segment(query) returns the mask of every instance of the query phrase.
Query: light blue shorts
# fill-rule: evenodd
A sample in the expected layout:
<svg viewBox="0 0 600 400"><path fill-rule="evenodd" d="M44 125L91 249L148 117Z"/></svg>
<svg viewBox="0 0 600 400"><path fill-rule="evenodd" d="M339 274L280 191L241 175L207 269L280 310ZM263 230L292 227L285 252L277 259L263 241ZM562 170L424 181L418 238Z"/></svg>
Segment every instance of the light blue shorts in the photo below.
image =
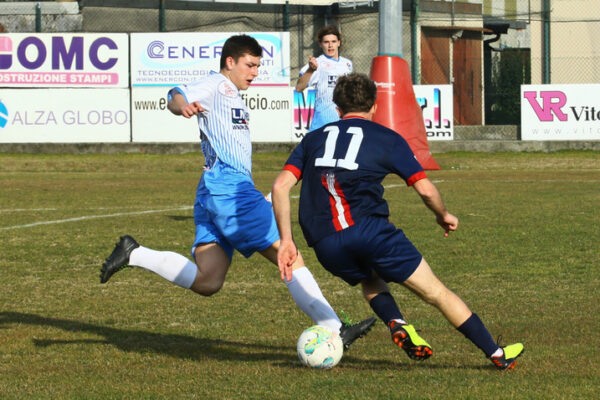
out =
<svg viewBox="0 0 600 400"><path fill-rule="evenodd" d="M192 258L195 248L201 244L217 242L231 259L235 248L246 257L250 257L254 252L266 250L279 239L279 235L271 204L255 187L250 177L236 172L229 167L220 164L205 172L199 182L194 207L194 220L196 227L195 241L192 250ZM221 190L224 186L228 186L228 190Z"/></svg>

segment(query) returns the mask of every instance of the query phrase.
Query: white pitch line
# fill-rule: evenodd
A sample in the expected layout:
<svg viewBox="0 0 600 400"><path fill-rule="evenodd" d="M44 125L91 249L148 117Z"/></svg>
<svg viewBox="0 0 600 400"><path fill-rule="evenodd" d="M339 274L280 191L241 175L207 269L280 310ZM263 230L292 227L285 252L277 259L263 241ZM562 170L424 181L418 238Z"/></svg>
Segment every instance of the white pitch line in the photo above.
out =
<svg viewBox="0 0 600 400"><path fill-rule="evenodd" d="M37 208L35 209L0 209L0 213L19 212L23 212L42 211L55 211L58 209L56 208Z"/></svg>
<svg viewBox="0 0 600 400"><path fill-rule="evenodd" d="M191 206L179 207L166 209L141 211L100 215L93 215L57 220L36 222L28 224L4 227L0 227L0 230L8 230L33 227L38 226L56 224L72 222L86 220L104 218L116 217L130 215L139 215L179 210L186 210L193 209L192 205ZM57 209L47 208L49 209L24 209L0 210L0 212L21 211L53 211ZM383 186L385 188L406 187L403 184L394 184ZM299 198L299 196L295 195L290 198Z"/></svg>
<svg viewBox="0 0 600 400"><path fill-rule="evenodd" d="M188 210L194 208L190 206L186 206L184 207L180 207L156 210L149 210L133 212L119 213L100 215L93 215L71 218L59 220L45 221L37 222L29 224L19 225L4 227L0 227L0 230L8 230L15 229L32 227L44 225L56 224L63 223L86 220L104 218L116 217L130 215L138 215L156 213L169 211L184 210Z"/></svg>
<svg viewBox="0 0 600 400"><path fill-rule="evenodd" d="M391 184L389 185L385 185L384 188L385 189L400 187L402 188L406 188L409 187L405 184ZM437 183L444 182L444 180L432 180L433 183Z"/></svg>

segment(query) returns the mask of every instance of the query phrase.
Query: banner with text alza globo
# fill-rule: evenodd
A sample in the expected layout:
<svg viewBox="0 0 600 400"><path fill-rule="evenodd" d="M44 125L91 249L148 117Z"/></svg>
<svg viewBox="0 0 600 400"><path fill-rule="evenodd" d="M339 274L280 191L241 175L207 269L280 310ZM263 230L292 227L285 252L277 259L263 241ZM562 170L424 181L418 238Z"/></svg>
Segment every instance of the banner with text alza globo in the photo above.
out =
<svg viewBox="0 0 600 400"><path fill-rule="evenodd" d="M131 44L130 54L132 96L132 141L137 142L185 142L198 141L199 135L196 121L172 115L166 108L168 90L175 86L197 81L213 72L219 72L220 58L223 45L228 38L238 33L224 32L211 33L201 32L176 32L172 33L132 33L130 37ZM290 45L288 32L251 32L247 34L257 39L263 50L263 54L258 76L248 90L242 93L250 114L250 131L253 142L290 142L292 134L292 94L289 88L290 80Z"/></svg>
<svg viewBox="0 0 600 400"><path fill-rule="evenodd" d="M106 89L84 88L59 88L17 89L0 89L0 143L79 143L102 142L130 142L130 97L128 88L110 88Z"/></svg>

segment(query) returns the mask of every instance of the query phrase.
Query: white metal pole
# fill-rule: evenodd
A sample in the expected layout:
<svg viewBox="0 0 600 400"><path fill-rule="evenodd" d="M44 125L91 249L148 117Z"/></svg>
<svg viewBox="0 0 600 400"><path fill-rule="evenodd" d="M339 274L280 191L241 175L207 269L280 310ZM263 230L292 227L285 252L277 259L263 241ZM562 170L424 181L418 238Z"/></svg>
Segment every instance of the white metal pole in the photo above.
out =
<svg viewBox="0 0 600 400"><path fill-rule="evenodd" d="M394 0L379 0L379 24L380 28L379 37L379 51L378 55L385 55L398 56L402 57L402 1Z"/></svg>

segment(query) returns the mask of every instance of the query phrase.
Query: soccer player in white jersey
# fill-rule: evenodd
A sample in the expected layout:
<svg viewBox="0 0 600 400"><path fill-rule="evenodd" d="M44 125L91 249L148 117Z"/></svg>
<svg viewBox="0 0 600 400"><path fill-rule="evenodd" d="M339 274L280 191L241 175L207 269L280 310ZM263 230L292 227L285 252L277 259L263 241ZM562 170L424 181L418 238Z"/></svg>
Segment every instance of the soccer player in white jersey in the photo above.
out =
<svg viewBox="0 0 600 400"><path fill-rule="evenodd" d="M247 258L257 251L276 265L280 239L271 204L255 187L251 173L251 158L252 148L248 126L249 114L239 91L247 89L258 73L263 50L255 39L246 34L229 37L223 47L220 62L220 73L214 73L196 83L175 87L169 91L168 109L174 114L189 118L197 116L201 139L201 146L205 159L204 171L198 185L194 209L196 232L192 250L193 261L182 255L167 251L158 251L141 246L129 235L122 236L101 270L101 283L107 282L112 275L126 266L137 266L154 272L171 282L204 296L211 296L221 289L230 265L234 248ZM325 325L339 331L346 348L356 339L366 333L375 322L375 318L369 318L356 324L342 323L323 295L317 283L299 255L291 279L286 284L295 302L316 324Z"/></svg>
<svg viewBox="0 0 600 400"><path fill-rule="evenodd" d="M338 77L352 72L353 68L350 60L339 55L339 49L341 45L341 34L335 25L327 25L319 30L317 34L317 40L323 52L319 57L310 56L307 64L301 69L299 78L295 90L301 92L307 87L314 87L316 91L315 100L314 116L311 122L310 131L315 130L330 122L339 121L339 116L336 107L333 101L333 93Z"/></svg>

